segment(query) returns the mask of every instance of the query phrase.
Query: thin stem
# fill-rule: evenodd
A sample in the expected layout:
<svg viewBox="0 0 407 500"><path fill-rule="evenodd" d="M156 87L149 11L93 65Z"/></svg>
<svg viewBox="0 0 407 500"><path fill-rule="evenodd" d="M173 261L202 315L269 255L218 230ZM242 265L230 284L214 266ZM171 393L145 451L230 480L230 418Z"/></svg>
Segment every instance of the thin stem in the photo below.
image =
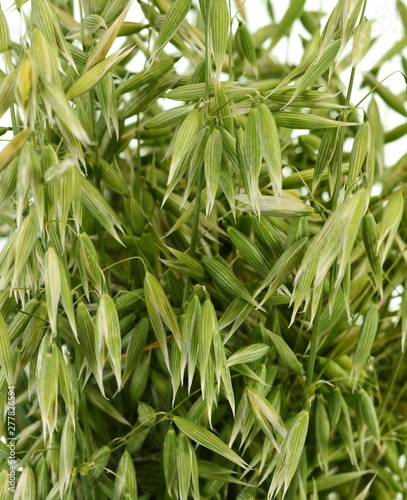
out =
<svg viewBox="0 0 407 500"><path fill-rule="evenodd" d="M339 200L339 195L341 187L341 177L344 148L345 128L341 127L339 131L339 146L337 158L337 165L335 175L334 187L331 200L331 208L332 212L336 210ZM343 121L347 123L350 112L349 108L354 82L356 70L356 67L352 67L349 83L345 100L345 108L343 112ZM338 269L338 264L336 261L331 269L330 282L330 297L334 296L336 293L335 285ZM359 25L363 20L367 4L367 0L365 0L362 9L359 21Z"/></svg>
<svg viewBox="0 0 407 500"><path fill-rule="evenodd" d="M15 106L13 103L10 107L10 113L12 125L13 133L15 135L19 134L18 133L18 127L16 115ZM13 70L12 64L12 60L11 49L10 49L5 53L4 60L5 60L6 70L8 74L11 74Z"/></svg>
<svg viewBox="0 0 407 500"><path fill-rule="evenodd" d="M343 157L344 137L345 132L344 127L341 127L339 133L339 148L337 160L337 168L335 180L334 189L332 195L332 210L335 210L337 207L339 196L340 189L341 185L341 174ZM356 70L356 67L352 67L347 93L345 101L345 107L343 119L344 123L348 121L349 114L350 112L348 108L350 103L354 82ZM359 20L359 25L362 23L367 5L367 0L365 0L363 4Z"/></svg>
<svg viewBox="0 0 407 500"><path fill-rule="evenodd" d="M194 214L192 224L192 229L190 251L190 256L194 257L196 253L196 249L198 236L198 232L200 209L200 204L202 192L203 184L203 175L204 171L202 167L201 167L198 174L197 185L197 190L195 200ZM191 283L191 279L189 276L186 281L184 290L183 299L183 303L187 300Z"/></svg>
<svg viewBox="0 0 407 500"><path fill-rule="evenodd" d="M229 52L228 57L229 63L228 61L229 67L229 79L231 82L234 78L233 63L233 43L232 32L233 24L232 11L232 7L231 0L229 0L229 10L230 22L229 43Z"/></svg>
<svg viewBox="0 0 407 500"><path fill-rule="evenodd" d="M95 109L93 105L94 91L93 89L90 93L91 119L93 139L94 144L93 149L94 153L95 171L95 183L96 187L100 192L101 182L101 171L99 163L99 151L97 139L96 120L95 113ZM104 241L103 234L103 229L100 224L98 227L98 243L100 254L100 260L101 266L103 269L106 265L106 258Z"/></svg>
<svg viewBox="0 0 407 500"><path fill-rule="evenodd" d="M322 293L317 307L314 324L312 331L310 352L308 362L306 377L306 391L308 392L311 386L314 373L315 362L317 353L318 342L319 332L319 327L322 305Z"/></svg>
<svg viewBox="0 0 407 500"><path fill-rule="evenodd" d="M85 392L82 392L80 398L80 410L82 418L81 420L83 423L83 428L85 439L85 444L87 452L90 456L92 449L92 435L89 423L89 419L88 415L87 406L86 396Z"/></svg>
<svg viewBox="0 0 407 500"><path fill-rule="evenodd" d="M381 407L379 411L378 418L382 426L383 426L390 417L394 415L394 411L389 412L385 413L387 405L389 401L395 385L397 378L402 370L404 359L407 353L405 352L401 352L395 368L394 369L386 391L386 393L381 403Z"/></svg>
<svg viewBox="0 0 407 500"><path fill-rule="evenodd" d="M334 188L332 196L332 210L335 210L337 206L341 184L341 176L343 156L344 140L344 133L345 135L344 127L341 127L339 133L339 148L337 160L337 168ZM345 107L348 108L350 101L353 87L354 83L355 73L356 68L352 67L351 73L349 82L348 89L345 101ZM343 121L346 122L348 121L349 111L345 109Z"/></svg>
<svg viewBox="0 0 407 500"><path fill-rule="evenodd" d="M211 70L211 57L209 49L209 24L207 21L205 32L205 63L206 61L205 68L205 105L208 111L209 107L209 103L210 93L209 87Z"/></svg>
<svg viewBox="0 0 407 500"><path fill-rule="evenodd" d="M195 202L193 223L192 230L191 240L190 253L191 257L195 257L198 234L198 230L200 209L200 205L203 183L203 168L201 168L198 175L197 184L197 190Z"/></svg>
<svg viewBox="0 0 407 500"><path fill-rule="evenodd" d="M203 182L204 170L202 164L199 169L197 181L197 189L195 199L195 203L194 214L192 224L192 229L190 251L189 253L191 257L195 257L198 236L198 232L200 209L200 205L203 186ZM209 49L209 24L207 21L205 29L205 59L206 63L205 68L205 101L206 115L207 117L210 104L209 102L210 96L209 86L211 74L210 72L211 68L211 55ZM183 303L188 299L189 291L191 284L191 278L187 277L185 284L183 296Z"/></svg>
<svg viewBox="0 0 407 500"><path fill-rule="evenodd" d="M378 87L383 84L386 80L392 76L397 73L399 73L406 79L407 79L407 75L401 71L398 70L391 73L384 78L373 87L371 89L357 104L352 107L350 111L352 111L358 108L365 99L375 92ZM369 74L368 72L367 75Z"/></svg>
<svg viewBox="0 0 407 500"><path fill-rule="evenodd" d="M378 414L378 418L380 425L380 432L384 428L388 420L395 415L395 407L398 403L397 399L391 410L386 412L386 409L397 378L400 374L406 353L401 352L396 365L394 369L383 400L381 403L381 407ZM362 471L368 461L376 446L374 442L370 442L365 453L364 457L359 465ZM355 498L360 482L360 477L353 482L350 498ZM402 396L403 388L398 394L398 398Z"/></svg>

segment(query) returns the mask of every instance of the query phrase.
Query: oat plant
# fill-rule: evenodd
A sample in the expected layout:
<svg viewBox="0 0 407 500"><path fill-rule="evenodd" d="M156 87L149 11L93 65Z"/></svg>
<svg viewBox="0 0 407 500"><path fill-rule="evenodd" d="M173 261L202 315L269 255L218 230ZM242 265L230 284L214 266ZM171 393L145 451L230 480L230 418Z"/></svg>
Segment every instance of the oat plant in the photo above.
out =
<svg viewBox="0 0 407 500"><path fill-rule="evenodd" d="M384 114L406 119L405 92L399 93L392 84L406 72L407 5L397 0L398 21L404 26L404 35L368 71L360 65L368 50L373 55L379 41L365 16L367 0L321 1L323 11L312 11L304 0L284 1L285 14L277 20L270 0L262 29L249 31L246 12L262 0L140 0L130 5L127 0L14 0L23 25L21 39L11 38L6 14L0 10L0 113L7 122L1 131L4 146L0 153L0 229L4 244L0 254L1 499L254 500L403 499L407 491L407 418L406 348L407 326L407 219L404 203L407 181L407 154L391 165L386 157L387 145L407 135L405 121L395 128L383 121ZM8 392L14 386L16 401L16 467L9 461ZM298 66L288 63L282 46L300 31L302 35ZM391 75L382 71L391 59L401 70ZM17 485L13 488L9 473L13 467Z"/></svg>

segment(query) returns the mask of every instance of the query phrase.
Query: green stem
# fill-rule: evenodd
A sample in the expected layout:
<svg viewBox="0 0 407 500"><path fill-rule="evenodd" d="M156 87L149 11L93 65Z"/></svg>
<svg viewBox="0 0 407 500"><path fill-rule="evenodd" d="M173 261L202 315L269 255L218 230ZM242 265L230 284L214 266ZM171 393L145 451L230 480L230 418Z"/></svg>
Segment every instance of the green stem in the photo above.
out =
<svg viewBox="0 0 407 500"><path fill-rule="evenodd" d="M99 163L99 151L97 139L96 121L95 114L95 110L93 105L94 93L94 89L90 93L91 119L92 127L92 131L94 146L93 145L95 168L95 173L94 175L96 188L100 191L101 185L101 171ZM105 245L104 244L103 229L101 225L98 225L98 243L100 255L100 263L102 268L106 267Z"/></svg>
<svg viewBox="0 0 407 500"><path fill-rule="evenodd" d="M314 374L315 363L317 352L319 332L319 327L322 305L322 293L321 293L315 317L314 325L312 331L310 352L308 362L306 377L306 393L310 390L311 385Z"/></svg>
<svg viewBox="0 0 407 500"><path fill-rule="evenodd" d="M189 253L191 257L195 257L198 237L198 231L200 211L200 207L203 185L204 172L203 165L201 165L199 171L197 181L197 188L195 200L194 214L192 223L192 227L190 251ZM210 97L209 84L210 83L211 57L209 49L209 24L207 21L205 29L205 59L206 63L205 68L205 107L207 111L210 105L209 101ZM188 298L190 286L191 286L191 278L187 277L185 284L183 296L183 302L185 303Z"/></svg>
<svg viewBox="0 0 407 500"><path fill-rule="evenodd" d="M346 106L348 106L350 102L350 98L354 81L355 72L356 68L354 66L351 73L350 82L346 99ZM350 498L354 498L359 487L360 482L360 478L353 482L350 493ZM366 452L365 457L362 461L361 467L363 468L366 463L368 458L372 452L374 448L374 443L370 443L368 450ZM386 395L385 401L382 405L381 412L380 410L379 420L383 419L383 415L389 392ZM365 0L363 6L360 18L360 24L364 17L365 12L367 4L367 0ZM345 110L345 122L348 118L349 110ZM342 140L341 147L341 159L343 152L343 142ZM398 372L399 366L398 364L394 374ZM394 378L391 382L390 387L394 382ZM343 131L342 132L341 136L343 140L343 138ZM399 362L399 364L402 358L401 355Z"/></svg>
<svg viewBox="0 0 407 500"><path fill-rule="evenodd" d="M229 0L229 14L230 20L229 47L229 58L228 56L229 62L229 79L231 82L234 78L233 61L233 44L232 29L233 25L232 10L231 0Z"/></svg>
<svg viewBox="0 0 407 500"><path fill-rule="evenodd" d="M406 353L401 352L397 363L394 369L383 400L381 403L381 407L378 414L378 419L380 423L380 432L386 426L387 420L393 416L395 408L394 405L391 411L386 411L386 409L397 378L400 374L403 364ZM367 447L364 458L359 465L362 471L365 467L369 459L376 446L374 442L370 442ZM360 477L353 482L350 498L355 498L360 482ZM401 396L400 391L398 396Z"/></svg>
<svg viewBox="0 0 407 500"><path fill-rule="evenodd" d="M210 81L211 61L211 57L210 52L208 47L209 43L209 25L208 21L206 25L205 36L205 62L206 60L205 69L205 105L208 110L209 106L210 92L209 85Z"/></svg>
<svg viewBox="0 0 407 500"><path fill-rule="evenodd" d="M86 394L82 391L80 398L80 410L82 418L84 434L85 438L85 442L86 450L89 455L91 454L93 445L92 440L92 435L89 423L89 418L87 408Z"/></svg>
<svg viewBox="0 0 407 500"><path fill-rule="evenodd" d="M339 133L339 145L337 167L334 188L332 195L332 211L334 211L337 207L339 195L341 184L341 174L343 157L344 137L345 132L344 127L341 127ZM349 108L353 88L356 69L356 67L352 67L348 88L346 97L345 102L345 107L343 119L344 123L348 121L349 113L348 106ZM365 0L362 8L359 20L359 26L363 20L367 4L367 0Z"/></svg>
<svg viewBox="0 0 407 500"><path fill-rule="evenodd" d="M195 200L194 214L192 224L192 229L190 251L190 256L193 257L195 256L198 237L198 231L200 211L200 206L203 184L203 174L204 172L202 165L198 174L197 185L197 190ZM191 278L188 277L186 281L184 290L183 299L185 303L188 298L189 290L191 283Z"/></svg>
<svg viewBox="0 0 407 500"><path fill-rule="evenodd" d="M10 113L12 125L13 133L15 135L19 134L18 133L18 127L15 109L15 105L13 103L10 107ZM6 67L7 74L11 74L13 70L12 64L12 60L11 51L9 48L5 54L4 58Z"/></svg>
<svg viewBox="0 0 407 500"><path fill-rule="evenodd" d="M200 210L200 204L202 192L203 184L203 175L204 171L202 167L201 168L198 175L197 184L197 191L195 201L194 213L192 231L191 240L190 253L191 257L195 257L196 249L198 234L198 230Z"/></svg>
<svg viewBox="0 0 407 500"><path fill-rule="evenodd" d="M378 418L382 428L386 424L388 419L394 414L395 406L394 404L391 412L387 411L386 413L386 409L392 395L397 378L402 373L403 367L404 359L407 354L406 352L400 352L399 358L395 367L393 371L384 397L381 403L381 407L378 414ZM404 390L398 391L397 401L403 391Z"/></svg>
<svg viewBox="0 0 407 500"><path fill-rule="evenodd" d="M332 197L332 210L334 211L337 207L339 195L341 184L341 176L343 156L344 140L344 133L345 135L344 127L341 127L339 133L339 146L336 176L335 177L335 183L333 192ZM345 101L345 108L349 106L353 87L354 83L355 73L356 68L354 66L351 71L350 79L347 93ZM346 122L348 121L349 111L345 109L343 121Z"/></svg>
<svg viewBox="0 0 407 500"><path fill-rule="evenodd" d="M94 155L95 173L94 178L96 187L100 192L101 180L101 172L99 162L99 151L97 138L96 121L95 108L93 105L95 95L95 91L92 89L89 94L89 100L92 130L93 140L94 145L93 147ZM104 241L103 228L98 224L98 237L99 255L101 268L106 268L106 258ZM85 34L83 24L81 21L81 37L83 44L83 49L85 52L89 52L95 41L92 35L92 45L85 44ZM79 3L81 20L84 18L83 6L81 2ZM108 275L106 281L107 288L110 289ZM89 3L89 8L91 7Z"/></svg>

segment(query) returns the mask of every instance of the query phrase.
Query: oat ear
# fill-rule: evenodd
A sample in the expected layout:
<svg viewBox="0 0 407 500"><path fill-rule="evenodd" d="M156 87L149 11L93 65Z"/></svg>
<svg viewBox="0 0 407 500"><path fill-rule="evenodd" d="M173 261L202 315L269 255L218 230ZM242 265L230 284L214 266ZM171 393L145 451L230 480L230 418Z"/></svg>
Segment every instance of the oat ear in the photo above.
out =
<svg viewBox="0 0 407 500"><path fill-rule="evenodd" d="M237 500L345 498L358 500L395 498L405 491L406 399L404 375L407 331L406 156L403 147L407 133L405 95L390 67L407 71L405 35L395 39L400 27L407 31L407 6L402 0L394 2L392 25L384 38L374 29L383 20L369 19L370 3L363 0L322 1L320 10L304 0L137 0L15 1L14 9L0 9L0 397L2 415L0 489L2 499L12 493L16 499L86 498L195 500L232 498Z"/></svg>
<svg viewBox="0 0 407 500"><path fill-rule="evenodd" d="M150 60L154 61L167 44L174 36L180 27L191 7L191 0L176 0L170 9L159 32Z"/></svg>

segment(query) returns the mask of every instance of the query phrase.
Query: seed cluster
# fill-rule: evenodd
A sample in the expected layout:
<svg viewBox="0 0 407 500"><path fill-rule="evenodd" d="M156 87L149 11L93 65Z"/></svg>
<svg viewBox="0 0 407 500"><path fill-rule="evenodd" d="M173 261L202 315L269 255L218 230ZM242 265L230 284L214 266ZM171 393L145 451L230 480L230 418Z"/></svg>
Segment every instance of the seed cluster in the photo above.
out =
<svg viewBox="0 0 407 500"><path fill-rule="evenodd" d="M8 387L15 392L16 425L13 484L15 500L90 499L264 500L281 499L390 499L405 494L407 442L405 381L407 322L407 222L404 201L407 177L406 154L393 166L386 161L385 146L406 136L405 123L388 130L382 120L383 110L405 120L405 93L394 93L381 70L390 59L398 59L406 73L406 34L366 72L361 71L361 62L376 40L371 38L371 22L365 18L366 0L339 0L327 13L310 11L305 0L286 1L283 19L275 19L272 0L267 2L269 17L258 31L250 32L247 14L255 0L159 0L131 2L127 0L30 1L15 0L27 28L21 40L12 40L4 11L0 10L0 56L5 63L0 75L0 117L9 113L11 126L0 129L8 142L0 152L0 233L7 239L0 253L0 398L6 408ZM285 62L279 47L302 25L302 50L297 67ZM9 499L9 448L0 442L0 497ZM402 0L396 2L401 24L407 33L407 8ZM358 104L353 97L358 75L365 95ZM7 435L7 421L2 411L2 437Z"/></svg>

